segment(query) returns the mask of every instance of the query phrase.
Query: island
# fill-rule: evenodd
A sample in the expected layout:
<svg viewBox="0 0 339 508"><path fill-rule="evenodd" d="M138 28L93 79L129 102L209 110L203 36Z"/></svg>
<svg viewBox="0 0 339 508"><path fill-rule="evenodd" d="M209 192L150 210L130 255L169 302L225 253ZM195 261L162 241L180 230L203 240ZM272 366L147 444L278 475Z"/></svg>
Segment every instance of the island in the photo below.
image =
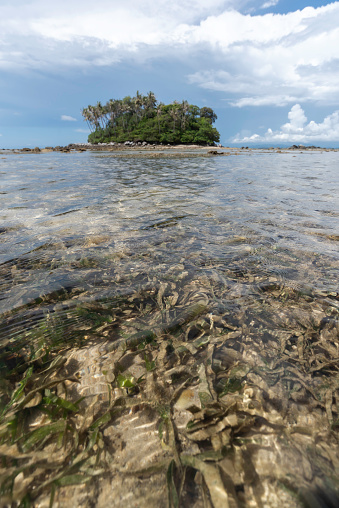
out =
<svg viewBox="0 0 339 508"><path fill-rule="evenodd" d="M135 97L126 96L122 99L111 99L103 105L100 101L94 106L90 105L82 110L82 114L91 132L88 138L88 142L93 144L114 142L121 143L129 142L173 145L180 144L192 144L212 146L220 140L220 135L217 129L212 125L218 117L210 107L200 107L190 104L185 100L180 102L176 101L167 105L157 100L153 91L144 96L137 91Z"/></svg>

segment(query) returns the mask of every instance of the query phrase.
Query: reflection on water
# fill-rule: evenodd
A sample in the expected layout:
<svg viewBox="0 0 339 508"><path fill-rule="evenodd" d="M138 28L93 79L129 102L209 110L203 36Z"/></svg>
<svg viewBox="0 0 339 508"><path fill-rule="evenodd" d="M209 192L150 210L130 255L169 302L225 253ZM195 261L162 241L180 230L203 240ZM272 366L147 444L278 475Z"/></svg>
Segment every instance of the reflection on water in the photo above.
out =
<svg viewBox="0 0 339 508"><path fill-rule="evenodd" d="M337 506L339 399L338 342L338 153L248 153L237 156L208 158L118 158L95 153L78 154L12 155L0 163L1 222L0 237L0 361L3 416L0 431L4 444L0 449L7 469L2 481L5 500L28 498L42 502L52 495L57 506L69 506L71 495L75 506L104 506L112 489L116 494L110 506L179 506L235 506ZM54 464L46 464L46 452L58 455ZM35 474L28 466L31 459L40 465Z"/></svg>

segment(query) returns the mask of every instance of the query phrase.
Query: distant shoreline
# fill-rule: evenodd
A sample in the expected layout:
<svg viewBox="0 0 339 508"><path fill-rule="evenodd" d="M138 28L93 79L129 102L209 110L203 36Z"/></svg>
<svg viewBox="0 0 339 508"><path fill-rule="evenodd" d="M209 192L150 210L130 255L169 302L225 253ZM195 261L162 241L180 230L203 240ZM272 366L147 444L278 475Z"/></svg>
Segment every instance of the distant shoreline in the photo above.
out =
<svg viewBox="0 0 339 508"><path fill-rule="evenodd" d="M192 155L229 155L237 153L258 152L256 151L271 153L289 153L299 151L314 151L318 152L329 151L338 152L339 148L327 148L315 146L293 145L289 147L270 147L254 148L246 146L238 147L232 147L219 145L215 146L189 145L180 144L176 145L162 145L143 143L126 142L124 143L101 143L97 144L85 143L73 143L66 146L49 146L42 148L38 147L32 148L28 148L0 149L0 154L8 153L21 154L34 154L55 152L68 153L92 151L119 152L128 152L132 157L142 153L146 155L156 151L160 155L178 155L192 151Z"/></svg>

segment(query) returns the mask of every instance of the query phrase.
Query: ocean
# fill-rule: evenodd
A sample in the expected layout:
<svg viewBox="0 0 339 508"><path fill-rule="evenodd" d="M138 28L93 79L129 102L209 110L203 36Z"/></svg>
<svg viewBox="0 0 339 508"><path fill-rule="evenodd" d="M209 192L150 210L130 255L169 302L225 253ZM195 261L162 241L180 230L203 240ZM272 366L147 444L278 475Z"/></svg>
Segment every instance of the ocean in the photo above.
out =
<svg viewBox="0 0 339 508"><path fill-rule="evenodd" d="M230 151L230 155L206 156L197 150L172 157L166 153L104 152L26 154L3 152L0 158L0 380L1 393L0 452L3 458L2 491L5 502L28 500L34 506L47 506L51 499L55 506L193 506L302 506L311 499L323 506L337 506L339 469L338 433L339 423L339 290L339 153L335 151L265 150Z"/></svg>

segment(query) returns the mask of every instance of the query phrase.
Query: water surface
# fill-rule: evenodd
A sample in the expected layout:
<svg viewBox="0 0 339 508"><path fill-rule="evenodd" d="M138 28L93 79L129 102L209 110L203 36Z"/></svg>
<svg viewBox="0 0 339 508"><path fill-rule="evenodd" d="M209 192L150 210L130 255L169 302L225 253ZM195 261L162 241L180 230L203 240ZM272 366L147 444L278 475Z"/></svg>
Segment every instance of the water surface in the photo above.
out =
<svg viewBox="0 0 339 508"><path fill-rule="evenodd" d="M337 152L269 153L250 151L237 155L210 157L153 158L117 157L107 153L35 154L11 154L0 160L0 315L0 368L7 390L3 405L29 365L38 373L58 354L64 355L67 374L79 377L71 400L84 395L83 412L95 396L96 415L102 414L117 396L147 404L132 416L128 412L114 417L102 430L102 475L95 476L99 507L113 484L119 492L111 506L134 505L168 506L163 491L167 479L159 465L164 460L171 503L175 506L174 488L184 506L200 506L205 495L215 507L227 502L213 490L206 467L211 466L231 506L304 506L308 494L324 507L324 496L335 496L338 473L338 379L339 156ZM153 486L147 498L147 480L136 482L131 476L122 481L123 473L154 467ZM95 493L89 488L86 500L76 491L77 505L86 505ZM117 470L108 465L108 453L119 465ZM114 444L118 438L125 442L121 449ZM171 441L171 426L175 429L175 442ZM59 505L63 507L58 479ZM166 418L158 408L166 406ZM30 479L36 487L42 479ZM198 470L202 481L191 473ZM150 393L157 393L149 404Z"/></svg>

